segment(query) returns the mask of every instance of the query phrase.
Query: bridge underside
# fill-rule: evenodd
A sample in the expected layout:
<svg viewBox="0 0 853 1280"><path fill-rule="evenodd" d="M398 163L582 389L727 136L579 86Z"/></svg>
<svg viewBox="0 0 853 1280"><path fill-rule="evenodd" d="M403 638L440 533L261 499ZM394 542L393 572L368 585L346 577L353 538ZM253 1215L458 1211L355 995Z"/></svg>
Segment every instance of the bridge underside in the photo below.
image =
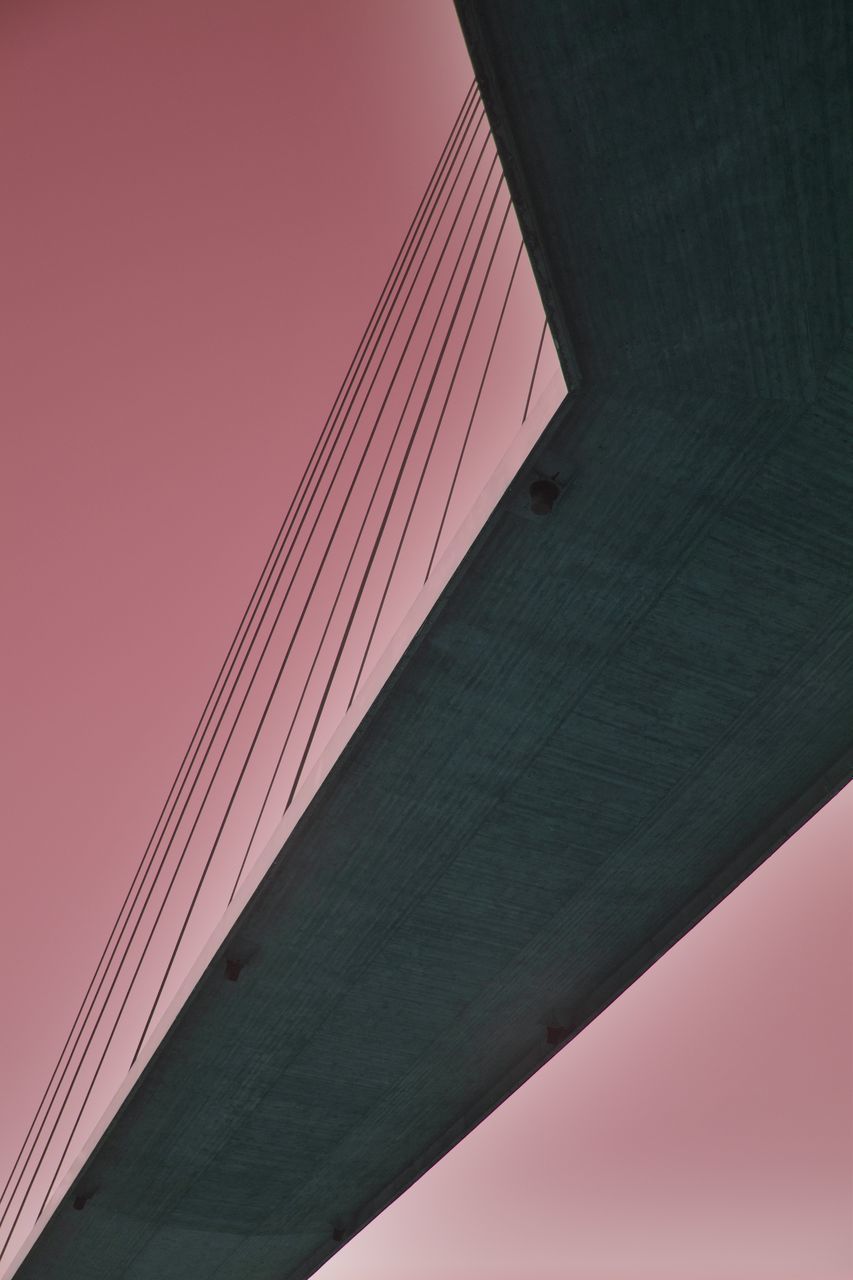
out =
<svg viewBox="0 0 853 1280"><path fill-rule="evenodd" d="M306 1276L362 1225L553 1053L545 1027L579 1030L850 777L853 712L850 575L853 546L853 187L850 41L844 0L625 5L607 0L459 0L460 12L563 355L578 384L540 450L510 490L240 920L236 942L254 956L235 985L213 963L83 1175L97 1191L82 1214L62 1205L20 1270L21 1280L291 1280ZM530 517L525 490L537 468L566 484L550 517Z"/></svg>

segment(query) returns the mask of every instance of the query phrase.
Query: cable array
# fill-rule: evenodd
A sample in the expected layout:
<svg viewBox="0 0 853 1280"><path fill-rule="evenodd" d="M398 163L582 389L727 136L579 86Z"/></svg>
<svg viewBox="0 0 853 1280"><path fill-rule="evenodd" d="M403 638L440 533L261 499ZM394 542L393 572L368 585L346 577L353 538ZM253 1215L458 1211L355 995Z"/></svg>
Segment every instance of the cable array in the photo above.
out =
<svg viewBox="0 0 853 1280"><path fill-rule="evenodd" d="M476 85L470 86L301 476L236 630L0 1196L0 1260L34 1203L43 1214L104 1073L134 1026L135 1064L177 972L213 868L224 862L220 877L232 902L253 852L288 808L330 728L355 700L408 557L407 580L421 585L430 577L443 539L522 259L523 247ZM527 418L543 348L544 324L519 418ZM468 383L477 388L468 410Z"/></svg>

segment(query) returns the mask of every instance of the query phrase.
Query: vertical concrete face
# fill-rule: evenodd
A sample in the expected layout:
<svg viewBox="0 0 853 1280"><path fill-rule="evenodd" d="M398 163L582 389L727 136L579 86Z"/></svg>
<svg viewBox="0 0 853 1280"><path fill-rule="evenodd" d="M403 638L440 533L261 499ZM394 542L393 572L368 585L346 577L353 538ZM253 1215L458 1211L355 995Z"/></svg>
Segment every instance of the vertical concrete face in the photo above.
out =
<svg viewBox="0 0 853 1280"><path fill-rule="evenodd" d="M557 330L574 344L585 378L631 377L656 386L688 385L774 398L811 398L850 321L853 250L849 233L851 104L849 7L840 0L675 5L598 0L576 3L459 0L457 7Z"/></svg>
<svg viewBox="0 0 853 1280"><path fill-rule="evenodd" d="M601 1009L847 780L853 766L850 566L853 555L851 267L850 45L845 7L794 0L767 5L669 6L459 0L459 9L567 363L579 383L529 467L525 467L285 847L226 945L254 959L228 983L223 948L86 1168L80 1189L98 1188L81 1213L68 1200L53 1216L18 1273L23 1280L304 1278ZM548 515L530 512L530 482L559 472L561 489Z"/></svg>

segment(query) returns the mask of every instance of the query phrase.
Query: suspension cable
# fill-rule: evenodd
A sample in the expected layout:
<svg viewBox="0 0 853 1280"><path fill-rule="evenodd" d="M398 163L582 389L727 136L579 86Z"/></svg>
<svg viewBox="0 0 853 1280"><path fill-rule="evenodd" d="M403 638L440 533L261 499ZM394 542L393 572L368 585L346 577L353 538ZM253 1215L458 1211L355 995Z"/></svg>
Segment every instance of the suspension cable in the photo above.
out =
<svg viewBox="0 0 853 1280"><path fill-rule="evenodd" d="M430 442L429 448L423 462L417 484L387 577L383 591L362 656L358 670L347 705L347 710L351 707L384 607L423 484L461 365L478 313L507 220L511 206L508 202L475 304Z"/></svg>
<svg viewBox="0 0 853 1280"><path fill-rule="evenodd" d="M524 247L523 239L519 247L504 298L477 393L461 446L455 469L430 557L424 580L425 585L430 575L460 472L462 463L475 419L497 342Z"/></svg>
<svg viewBox="0 0 853 1280"><path fill-rule="evenodd" d="M226 823L241 783L260 735L262 729L283 675L287 665L288 660L298 634L317 585L320 580L321 575L333 543L335 535L340 525L345 507L345 503L336 522L335 527L329 539L319 568L316 570L310 592L302 610L292 637L280 666L253 737L236 783L233 789L229 803L219 827L217 834L204 865L200 879L194 895L187 912L181 929L174 947L165 973L161 982L156 996L155 1001L145 1025L139 1044L136 1051L137 1057L141 1048L155 1012L167 980L170 973L179 949L181 943L205 879L222 835ZM362 454L358 470L360 471L365 460L376 431L382 413L390 393L390 387L389 387L382 405ZM422 302L408 341L405 348L399 359L395 372L395 377L400 368L411 338L414 334L415 328L422 312L428 293ZM445 292L445 298L446 298L457 268L469 236L471 228L469 228L458 257L454 272L452 276ZM386 453L379 479L377 482L377 488L381 481L387 462L390 457L390 451L393 447L393 439L388 453ZM485 186L472 216L472 228L482 200L482 196L485 192ZM416 375L416 380L420 370L428 347L435 329L435 324L427 343L427 347L423 356ZM373 498L377 490L374 488L374 493L371 499L365 516L362 523L362 530L368 514L372 506ZM486 181L488 182L495 164L497 157L495 156L489 169ZM295 720L293 720L285 742L285 748L289 739ZM349 490L349 494L353 493L354 481ZM329 620L334 613L334 606L329 615ZM352 559L353 552L348 563L347 570ZM449 240L449 236L445 243L445 250ZM438 266L433 274L434 281ZM358 537L355 545L358 546ZM344 578L346 577L347 569L345 571ZM451 236L453 228L449 234ZM435 323L437 324L438 316ZM317 652L319 654L319 646Z"/></svg>
<svg viewBox="0 0 853 1280"><path fill-rule="evenodd" d="M80 1018L81 1014L85 1008L89 997L95 984L98 972L109 949L128 903L133 893L134 887L144 865L147 856L155 839L158 828L159 828L177 786L177 795L170 814L163 829L164 833L168 825L169 819L174 811L176 801L184 785L192 767L192 761L189 769L181 782L180 780L185 766L192 751L193 744L199 732L199 728L203 725L201 736L197 745L193 759L197 756L199 748L215 711L216 706L224 690L240 649L251 626L253 618L269 583L272 573L272 567L278 554L277 545L281 539L282 532L284 531L299 496L300 492L304 485L313 457L318 456L318 445L320 445L320 452L322 452L322 445L318 441L300 482L291 504L277 535L273 547L268 556L258 581L253 591L237 629L237 633L232 641L225 659L216 678L212 691L208 698L198 724L195 729L191 738L189 745L179 768L174 782L173 782L155 826L145 851L134 876L116 920L108 939L100 959L96 967L91 981L69 1032L50 1079L42 1097L23 1143L10 1172L9 1176L0 1198L0 1203L5 1197L15 1173L35 1127L40 1112L49 1093L66 1052L74 1034L74 1029ZM476 96L475 92L476 86L473 84L468 93L452 130L451 135L446 144L424 196L407 233L402 246L398 254L385 285L383 287L380 298L375 307L364 334L361 339L355 355L345 376L343 384L336 397L326 425L330 423L342 397L345 398L352 384L354 372L363 358L365 346L370 342L372 334L375 330L377 319L386 301L389 290L394 288L393 284L395 273L402 258L407 250L415 231L418 221L422 220L423 212L427 205L442 167L446 167L447 157L456 140L457 134L461 135L463 123L467 126L471 118L470 113L470 109L475 100ZM104 980L114 957L116 948L113 948L113 952L108 963L101 982L90 1009L83 1021L83 1027L93 1009ZM43 1129L46 1120L57 1094L59 1086L58 1085L48 1105L42 1124L36 1137L33 1149L34 1150ZM6 1213L13 1202L16 1194L20 1185L20 1176L12 1193L9 1204L0 1221L0 1226L5 1219ZM32 1185L32 1181L27 1191L17 1217L12 1225L10 1236L14 1231L22 1209L26 1203ZM80 1037L78 1036L71 1054L66 1069L72 1060ZM147 868L139 886L134 903L138 900L139 892L147 874ZM244 635L241 634L248 618L249 624ZM48 1147L55 1131L56 1124L48 1140ZM8 1239L0 1252L0 1258L5 1250ZM31 1152L24 1165L25 1169L33 1152ZM57 1120L57 1124L61 1117L62 1111L64 1108L64 1103ZM41 1160L33 1179L33 1181L41 1166ZM53 1182L48 1192L48 1198L53 1185ZM222 683L217 694L217 688L220 684L220 680ZM465 115L468 115L468 121L464 121ZM88 1048L88 1044L84 1052L84 1058ZM225 678L222 682L223 672L225 672ZM290 528L294 522L290 519ZM113 989L112 987L107 999L109 1001L109 995ZM325 432L325 427L320 439ZM458 148L455 154L458 155ZM207 724L204 723L207 717ZM197 774L196 782L199 779ZM228 666L230 659L230 669ZM210 716L207 715L210 710ZM128 922L130 917L128 914ZM123 927L119 935L120 937ZM375 352L375 345L373 351Z"/></svg>
<svg viewBox="0 0 853 1280"><path fill-rule="evenodd" d="M415 427L393 490L389 500L366 568L328 679L288 797L287 806L292 802L304 769L323 711L371 569L378 549L403 472L414 442L416 432L421 421L461 305L463 295L469 279L501 186L505 179L502 173L493 196L485 224L481 232L474 258L468 270L462 292L454 310L438 359L416 422Z"/></svg>

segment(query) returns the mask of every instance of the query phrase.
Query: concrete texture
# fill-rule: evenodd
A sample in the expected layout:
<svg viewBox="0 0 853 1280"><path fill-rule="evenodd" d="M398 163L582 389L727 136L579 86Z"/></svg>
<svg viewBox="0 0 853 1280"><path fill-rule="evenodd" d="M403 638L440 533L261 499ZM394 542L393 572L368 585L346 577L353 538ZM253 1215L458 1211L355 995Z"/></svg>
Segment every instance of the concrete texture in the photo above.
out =
<svg viewBox="0 0 853 1280"><path fill-rule="evenodd" d="M78 1181L94 1193L82 1213L61 1205L18 1273L22 1280L298 1280L317 1266L633 980L851 776L853 708L851 565L853 546L853 71L846 5L808 0L702 5L529 0L458 1L460 12L566 366L578 388L559 412L537 458L523 470L276 861L228 944L250 959L236 983L225 982L222 949ZM563 489L551 516L531 517L526 490L535 474L557 472Z"/></svg>

